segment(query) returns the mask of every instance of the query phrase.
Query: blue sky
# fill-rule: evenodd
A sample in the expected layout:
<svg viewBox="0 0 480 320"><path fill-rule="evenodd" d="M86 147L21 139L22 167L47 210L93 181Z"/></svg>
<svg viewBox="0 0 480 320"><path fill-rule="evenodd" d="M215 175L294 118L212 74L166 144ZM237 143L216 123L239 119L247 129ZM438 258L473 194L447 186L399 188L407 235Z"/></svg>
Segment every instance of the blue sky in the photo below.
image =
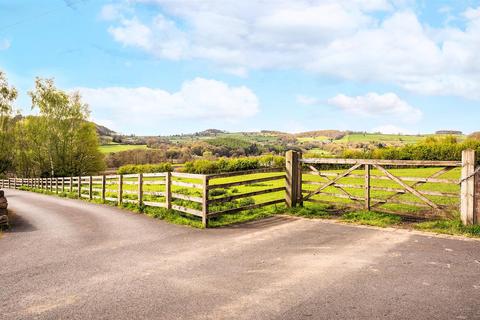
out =
<svg viewBox="0 0 480 320"><path fill-rule="evenodd" d="M90 106L92 119L119 132L152 135L195 132L208 128L217 128L231 131L276 130L291 132L325 129L418 133L426 133L441 129L457 129L468 133L479 129L480 107L480 1L342 0L268 0L264 1L202 0L148 0L108 1L90 0L10 1L0 0L0 69L6 72L9 79L22 93L17 104L24 114L32 112L26 92L32 88L35 76L54 77L58 86L67 90L79 90Z"/></svg>

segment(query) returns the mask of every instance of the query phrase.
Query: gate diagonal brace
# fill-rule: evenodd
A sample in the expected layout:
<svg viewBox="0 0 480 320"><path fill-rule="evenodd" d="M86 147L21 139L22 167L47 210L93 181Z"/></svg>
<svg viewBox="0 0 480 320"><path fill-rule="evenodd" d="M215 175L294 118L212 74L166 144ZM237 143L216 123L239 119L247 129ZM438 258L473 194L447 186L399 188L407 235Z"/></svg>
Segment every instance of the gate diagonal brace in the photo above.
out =
<svg viewBox="0 0 480 320"><path fill-rule="evenodd" d="M416 182L412 185L410 186L413 188L417 186L425 183L428 182L428 179L436 178L456 168L454 167L446 167L431 175L426 178L427 181L420 181ZM386 198L385 201L377 202L371 206L374 207L386 203L388 203L388 200L390 200L400 195L405 194L403 193L397 192L392 195Z"/></svg>
<svg viewBox="0 0 480 320"><path fill-rule="evenodd" d="M333 187L334 187L342 191L345 195L349 197L350 200L359 200L343 188L339 186L334 184ZM320 174L320 173L314 166L310 165L308 167L319 176L322 177ZM323 177L329 181L333 180L331 179L327 176L325 176Z"/></svg>
<svg viewBox="0 0 480 320"><path fill-rule="evenodd" d="M311 192L303 198L304 201L319 193L326 188L334 184L341 179L347 176L352 172L360 167L362 164L357 163L352 167L338 176L334 179L329 181L320 187L316 190Z"/></svg>
<svg viewBox="0 0 480 320"><path fill-rule="evenodd" d="M382 172L388 177L395 182L402 186L407 191L411 193L420 199L431 207L438 210L440 209L437 204L436 204L427 198L419 192L410 186L408 185L400 179L392 174L388 171L379 165L373 164L373 166Z"/></svg>

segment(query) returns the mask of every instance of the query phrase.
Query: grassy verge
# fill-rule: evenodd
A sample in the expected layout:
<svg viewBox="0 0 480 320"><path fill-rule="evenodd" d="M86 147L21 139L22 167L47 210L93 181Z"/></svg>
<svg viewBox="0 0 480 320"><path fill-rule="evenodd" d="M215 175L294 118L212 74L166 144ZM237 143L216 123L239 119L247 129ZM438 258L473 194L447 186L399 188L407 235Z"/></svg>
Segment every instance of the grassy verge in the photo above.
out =
<svg viewBox="0 0 480 320"><path fill-rule="evenodd" d="M391 214L371 211L361 211L357 212L351 212L343 214L341 218L341 221L354 223L358 224L375 226L380 227L387 227L397 225L401 223L402 219L400 216Z"/></svg>
<svg viewBox="0 0 480 320"><path fill-rule="evenodd" d="M386 213L370 211L340 211L332 206L315 204L309 206L293 208L288 210L287 214L300 217L311 218L334 219L339 221L357 224L368 225L382 227L386 227L398 225L402 222L402 218L400 216Z"/></svg>
<svg viewBox="0 0 480 320"><path fill-rule="evenodd" d="M436 221L431 221L419 223L414 226L415 229L424 231L428 231L432 232L453 235L460 235L470 237L480 237L480 225L464 226L461 221L455 220L434 220Z"/></svg>
<svg viewBox="0 0 480 320"><path fill-rule="evenodd" d="M398 227L419 230L429 232L453 235L458 235L470 237L480 237L480 225L472 226L463 226L459 218L452 220L433 220L421 222L417 222L405 219L401 216L387 213L371 211L340 211L332 206L315 204L303 207L289 209L285 213L289 215L307 218L311 218L330 219L348 223L381 227Z"/></svg>

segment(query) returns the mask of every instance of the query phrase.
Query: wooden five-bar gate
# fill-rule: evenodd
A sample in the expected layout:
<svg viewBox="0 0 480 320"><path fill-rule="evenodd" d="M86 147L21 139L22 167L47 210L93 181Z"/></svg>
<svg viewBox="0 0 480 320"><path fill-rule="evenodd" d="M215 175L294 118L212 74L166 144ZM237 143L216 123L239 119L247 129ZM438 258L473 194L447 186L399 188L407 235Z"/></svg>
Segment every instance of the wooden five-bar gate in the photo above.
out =
<svg viewBox="0 0 480 320"><path fill-rule="evenodd" d="M476 158L474 150L465 150L462 155L462 161L425 161L317 158L302 159L301 152L290 151L286 153L287 205L293 207L309 202L332 204L334 199L346 200L342 205L369 210L405 214L402 210L406 208L420 208L422 212L449 217L453 215L455 211L460 211L461 220L466 225L480 223L480 167L475 169ZM424 177L400 176L392 172L399 168L429 168L429 175ZM456 168L461 168L460 180L444 176ZM445 185L452 191L445 191L437 185ZM388 205L397 205L397 210L387 209ZM427 185L436 186L432 189L422 188ZM381 194L381 197L373 197L372 194ZM373 175L371 170L376 170L377 174ZM431 168L437 168L432 174ZM381 183L371 183L379 180ZM330 168L336 167L337 171ZM320 179L311 179L315 177Z"/></svg>

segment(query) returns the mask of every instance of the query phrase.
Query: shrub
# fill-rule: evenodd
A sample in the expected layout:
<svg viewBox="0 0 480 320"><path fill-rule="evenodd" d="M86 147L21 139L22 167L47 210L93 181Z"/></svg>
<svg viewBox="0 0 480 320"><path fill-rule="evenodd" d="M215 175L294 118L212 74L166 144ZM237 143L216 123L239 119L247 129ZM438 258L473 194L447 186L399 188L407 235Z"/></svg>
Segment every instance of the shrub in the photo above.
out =
<svg viewBox="0 0 480 320"><path fill-rule="evenodd" d="M188 173L203 174L207 174L248 170L273 167L280 167L284 165L284 158L279 156L267 155L266 156L256 157L247 157L230 159L224 158L217 160L198 160L185 163L183 171Z"/></svg>
<svg viewBox="0 0 480 320"><path fill-rule="evenodd" d="M394 159L403 160L421 160L444 161L460 161L461 157L462 151L466 149L473 149L480 153L480 141L478 140L470 139L460 142L454 137L446 137L442 138L430 137L416 144L411 144L399 147L378 148L372 151L350 150L344 150L341 157L348 158L362 158L385 159L390 160Z"/></svg>
<svg viewBox="0 0 480 320"><path fill-rule="evenodd" d="M121 166L117 171L118 174L127 174L146 173L165 172L169 172L173 171L173 168L171 163L160 163L156 164L152 164L134 165L129 165Z"/></svg>

